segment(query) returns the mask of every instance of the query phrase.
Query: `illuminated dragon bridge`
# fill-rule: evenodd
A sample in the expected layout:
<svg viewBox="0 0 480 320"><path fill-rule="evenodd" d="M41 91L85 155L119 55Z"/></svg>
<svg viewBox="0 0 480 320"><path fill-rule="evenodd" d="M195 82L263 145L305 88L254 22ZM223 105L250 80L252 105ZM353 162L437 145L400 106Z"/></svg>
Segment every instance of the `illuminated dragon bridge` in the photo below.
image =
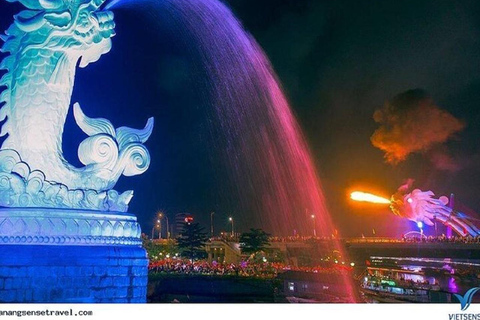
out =
<svg viewBox="0 0 480 320"><path fill-rule="evenodd" d="M0 101L3 105L0 110L0 120L6 119L1 131L1 136L8 135L0 151L0 205L10 207L42 207L87 209L111 211L126 211L133 192L129 191L119 194L112 189L121 175L131 176L143 173L149 167L150 159L148 151L143 144L149 137L153 128L153 117L148 120L145 128L139 130L126 127L114 128L110 121L101 118L91 119L83 113L78 103L74 104L74 114L77 125L89 136L78 147L78 156L84 167L77 168L67 162L63 156L62 137L66 117L70 106L77 64L82 68L97 60L111 49L111 38L114 34L113 13L100 8L105 0L7 0L22 3L27 9L15 16L15 21L1 38L5 42L1 50L9 54L0 65L6 72L0 81L0 86L6 87L0 97Z"/></svg>
<svg viewBox="0 0 480 320"><path fill-rule="evenodd" d="M434 198L434 193L431 191L423 191L416 189L407 194L408 186L401 186L397 193L392 196L390 207L393 213L397 215L408 219L417 223L421 223L432 227L436 221L450 227L458 234L464 236L475 236L480 235L479 229L472 223L471 218L464 214L456 211L449 206L449 200L447 196L442 196L438 199Z"/></svg>

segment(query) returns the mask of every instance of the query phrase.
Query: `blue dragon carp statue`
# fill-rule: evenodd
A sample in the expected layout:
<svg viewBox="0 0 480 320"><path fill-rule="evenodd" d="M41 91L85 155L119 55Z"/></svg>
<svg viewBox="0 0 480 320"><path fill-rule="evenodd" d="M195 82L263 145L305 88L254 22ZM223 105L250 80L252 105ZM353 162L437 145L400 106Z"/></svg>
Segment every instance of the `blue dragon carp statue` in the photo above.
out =
<svg viewBox="0 0 480 320"><path fill-rule="evenodd" d="M34 207L84 209L107 211L126 212L134 191L126 191L120 194L112 189L121 175L130 176L141 174L149 168L150 156L144 144L153 130L153 118L149 118L143 130L124 127L114 128L109 120L101 118L90 118L85 115L78 103L73 104L73 113L77 124L88 137L78 146L78 158L84 166L79 168L69 164L63 155L62 144L63 129L70 105L77 65L83 68L96 61L111 49L111 38L115 35L113 13L100 8L105 0L6 0L19 3L28 8L15 16L14 22L1 38L4 42L1 51L8 54L0 64L0 68L6 71L0 82L4 89L0 96L0 120L5 120L0 135L7 136L0 150L0 207Z"/></svg>

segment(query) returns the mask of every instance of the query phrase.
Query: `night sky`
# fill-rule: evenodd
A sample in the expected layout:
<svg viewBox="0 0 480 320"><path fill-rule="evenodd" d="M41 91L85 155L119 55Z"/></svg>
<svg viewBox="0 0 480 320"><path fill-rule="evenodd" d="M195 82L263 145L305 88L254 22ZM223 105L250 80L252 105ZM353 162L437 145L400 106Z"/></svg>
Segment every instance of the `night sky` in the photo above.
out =
<svg viewBox="0 0 480 320"><path fill-rule="evenodd" d="M415 180L414 186L424 190L430 189L439 196L454 193L459 206L474 211L480 210L480 167L479 162L480 110L480 4L476 1L394 1L233 0L225 2L259 43L271 61L307 140L324 189L328 207L340 233L345 236L371 235L374 228L376 235L400 236L414 225L395 216L387 208L377 205L353 203L348 199L348 193L356 188L388 197L409 177ZM143 127L148 117L155 116L155 129L147 144L152 156L151 168L144 174L134 177L122 177L115 188L120 191L132 189L136 192L129 209L137 215L144 231L149 234L155 212L162 210L172 219L176 212L189 212L208 229L211 210L216 212L215 230L229 230L228 216L234 215L238 232L256 226L269 229L268 225L261 225L254 212L240 212L237 202L224 192L225 171L212 156L209 133L205 128L211 120L201 107L202 94L194 70L177 44L179 40L166 23L154 30L136 11L115 10L117 27L112 50L98 62L78 71L72 102L78 101L88 116L110 118L115 126ZM383 150L373 146L370 138L380 125L374 121L374 113L397 95L414 89L429 97L431 104L459 120L464 126L442 141L413 152L396 164L386 163ZM67 160L79 166L75 148L85 138L75 124L70 110L65 130L64 145ZM21 6L0 0L0 29L5 30ZM450 166L437 165L438 156L449 159Z"/></svg>

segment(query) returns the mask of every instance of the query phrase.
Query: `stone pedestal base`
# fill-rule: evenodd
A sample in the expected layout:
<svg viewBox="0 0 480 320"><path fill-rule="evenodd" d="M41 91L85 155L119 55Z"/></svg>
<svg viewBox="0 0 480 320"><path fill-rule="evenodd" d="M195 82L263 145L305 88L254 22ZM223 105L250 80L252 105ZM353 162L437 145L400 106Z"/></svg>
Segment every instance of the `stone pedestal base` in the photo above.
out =
<svg viewBox="0 0 480 320"><path fill-rule="evenodd" d="M0 302L53 303L69 303L73 302L102 303L137 303L146 302L146 293L148 260L145 251L140 244L140 230L135 217L129 214L115 215L101 213L66 210L22 209L0 209Z"/></svg>
<svg viewBox="0 0 480 320"><path fill-rule="evenodd" d="M148 263L144 248L134 247L43 246L10 245L12 246L0 246L0 302L39 302L43 303L100 302L110 303L117 302L126 303L146 301L147 270Z"/></svg>

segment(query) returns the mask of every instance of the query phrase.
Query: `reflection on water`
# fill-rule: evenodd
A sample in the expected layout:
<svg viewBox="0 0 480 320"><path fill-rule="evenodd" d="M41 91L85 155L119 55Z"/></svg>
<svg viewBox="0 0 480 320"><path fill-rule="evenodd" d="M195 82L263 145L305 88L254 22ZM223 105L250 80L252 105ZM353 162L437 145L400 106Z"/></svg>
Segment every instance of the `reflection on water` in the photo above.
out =
<svg viewBox="0 0 480 320"><path fill-rule="evenodd" d="M478 261L457 259L459 260L448 259L424 258L372 257L360 282L361 289L368 302L374 301L385 302L405 301L410 302L457 302L454 294L463 294L471 288L480 286L480 280L478 276L480 271L480 265ZM480 300L480 297L473 300Z"/></svg>

